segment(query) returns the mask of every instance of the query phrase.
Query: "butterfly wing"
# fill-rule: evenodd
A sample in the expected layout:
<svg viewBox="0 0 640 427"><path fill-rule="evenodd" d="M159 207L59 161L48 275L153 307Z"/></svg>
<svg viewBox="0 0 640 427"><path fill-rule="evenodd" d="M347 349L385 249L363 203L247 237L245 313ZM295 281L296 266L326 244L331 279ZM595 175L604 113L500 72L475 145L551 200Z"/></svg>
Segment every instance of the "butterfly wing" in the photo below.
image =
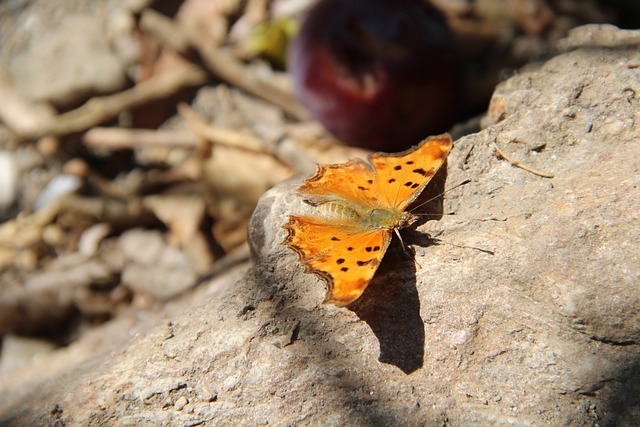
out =
<svg viewBox="0 0 640 427"><path fill-rule="evenodd" d="M375 181L372 191L377 194L381 204L400 212L404 211L420 194L443 164L451 148L452 143L451 137L447 134L437 136L433 136L424 140L417 146L404 152L392 154L381 153L370 156L370 160L375 170Z"/></svg>
<svg viewBox="0 0 640 427"><path fill-rule="evenodd" d="M288 235L284 242L296 252L308 271L317 274L328 283L329 290L325 301L341 306L349 304L360 296L373 277L388 246L391 239L391 230L368 230L360 227L338 224L319 217L301 216L290 216L289 222L285 225Z"/></svg>
<svg viewBox="0 0 640 427"><path fill-rule="evenodd" d="M303 185L298 188L298 192L303 195L310 204L317 205L334 202L338 202L351 207L358 211L366 210L379 205L378 198L374 188L374 168L368 163L361 159L355 159L343 164L319 165L316 174L305 181Z"/></svg>

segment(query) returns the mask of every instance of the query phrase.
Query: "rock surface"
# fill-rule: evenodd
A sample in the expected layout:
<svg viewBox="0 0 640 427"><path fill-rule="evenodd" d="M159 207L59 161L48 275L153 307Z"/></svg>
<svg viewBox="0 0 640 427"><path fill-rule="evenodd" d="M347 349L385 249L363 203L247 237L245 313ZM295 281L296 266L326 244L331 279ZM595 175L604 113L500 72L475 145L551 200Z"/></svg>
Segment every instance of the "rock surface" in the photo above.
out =
<svg viewBox="0 0 640 427"><path fill-rule="evenodd" d="M306 208L292 191L300 182L284 183L264 195L249 227L255 266L223 295L205 301L132 341L121 350L87 362L63 377L36 384L31 392L0 397L0 424L5 425L149 425L456 425L637 425L640 421L640 233L640 163L639 128L640 52L626 43L629 33L616 31L620 43L611 43L611 28L607 28L607 47L592 44L601 28L590 27L591 37L571 39L572 50L558 55L507 80L496 89L483 131L457 140L449 158L447 182L451 185L471 177L472 183L446 195L443 218L418 228L442 240L434 244L418 232L405 232L405 243L415 248L415 261L393 244L372 284L358 302L348 309L321 305L325 285L313 275L305 274L293 253L280 244L287 215ZM532 168L556 175L547 179L516 167L494 154L496 144L505 153Z"/></svg>

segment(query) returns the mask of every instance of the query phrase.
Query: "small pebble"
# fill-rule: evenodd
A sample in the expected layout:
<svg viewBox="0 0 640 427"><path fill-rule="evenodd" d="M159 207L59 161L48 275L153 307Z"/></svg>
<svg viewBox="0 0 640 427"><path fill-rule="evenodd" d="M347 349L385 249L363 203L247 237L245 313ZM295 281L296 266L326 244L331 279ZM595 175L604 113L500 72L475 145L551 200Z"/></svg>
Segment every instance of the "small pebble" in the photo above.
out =
<svg viewBox="0 0 640 427"><path fill-rule="evenodd" d="M189 402L187 398L183 396L181 396L174 404L174 409L178 411L180 411L184 409L184 408Z"/></svg>
<svg viewBox="0 0 640 427"><path fill-rule="evenodd" d="M0 151L0 213L4 212L14 204L16 199L18 174L17 166L12 154L6 151Z"/></svg>
<svg viewBox="0 0 640 427"><path fill-rule="evenodd" d="M82 183L80 179L76 176L68 175L58 175L51 180L45 187L34 203L34 209L38 210L46 206L62 196L72 193L80 187Z"/></svg>

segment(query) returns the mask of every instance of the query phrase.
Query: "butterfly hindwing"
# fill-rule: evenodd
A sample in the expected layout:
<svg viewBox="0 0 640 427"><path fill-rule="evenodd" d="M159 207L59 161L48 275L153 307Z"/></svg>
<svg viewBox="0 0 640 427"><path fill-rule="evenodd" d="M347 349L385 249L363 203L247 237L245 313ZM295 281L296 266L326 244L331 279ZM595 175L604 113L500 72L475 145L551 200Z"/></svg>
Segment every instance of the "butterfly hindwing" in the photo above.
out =
<svg viewBox="0 0 640 427"><path fill-rule="evenodd" d="M340 306L348 304L360 296L373 277L391 240L391 230L364 230L358 227L339 226L323 218L304 216L291 216L289 222L285 227L288 234L284 242L292 248L309 271L317 274L329 284L329 291L325 302L330 302Z"/></svg>

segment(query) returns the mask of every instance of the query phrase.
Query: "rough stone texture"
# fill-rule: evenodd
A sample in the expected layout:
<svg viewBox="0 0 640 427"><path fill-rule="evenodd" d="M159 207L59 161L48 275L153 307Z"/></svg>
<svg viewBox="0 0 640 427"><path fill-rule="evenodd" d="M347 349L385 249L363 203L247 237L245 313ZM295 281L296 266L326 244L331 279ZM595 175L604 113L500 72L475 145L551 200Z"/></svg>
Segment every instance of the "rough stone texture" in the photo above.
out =
<svg viewBox="0 0 640 427"><path fill-rule="evenodd" d="M473 183L447 194L442 219L419 227L441 240L435 243L408 229L404 243L415 247L415 261L393 244L369 290L349 310L321 305L325 285L313 275L305 274L295 255L281 245L287 213L309 209L292 193L298 182L283 183L263 196L249 229L256 264L247 274L222 296L210 299L137 338L120 351L89 362L22 395L0 396L1 425L36 425L62 423L69 425L432 425L640 425L640 226L640 163L639 129L640 51L626 44L588 45L594 37L570 42L576 48L517 75L497 87L484 130L456 141L448 163L448 185L470 178ZM494 144L525 165L556 175L551 179L535 175L494 156ZM629 39L628 33L618 32L621 40ZM470 247L494 251L494 255Z"/></svg>
<svg viewBox="0 0 640 427"><path fill-rule="evenodd" d="M77 14L69 17L62 22L59 28L48 37L42 39L21 55L11 64L11 75L17 87L31 99L39 101L49 101L55 104L65 105L83 100L89 95L111 93L124 87L126 83L125 66L111 48L106 37L106 25L100 17L87 14Z"/></svg>

